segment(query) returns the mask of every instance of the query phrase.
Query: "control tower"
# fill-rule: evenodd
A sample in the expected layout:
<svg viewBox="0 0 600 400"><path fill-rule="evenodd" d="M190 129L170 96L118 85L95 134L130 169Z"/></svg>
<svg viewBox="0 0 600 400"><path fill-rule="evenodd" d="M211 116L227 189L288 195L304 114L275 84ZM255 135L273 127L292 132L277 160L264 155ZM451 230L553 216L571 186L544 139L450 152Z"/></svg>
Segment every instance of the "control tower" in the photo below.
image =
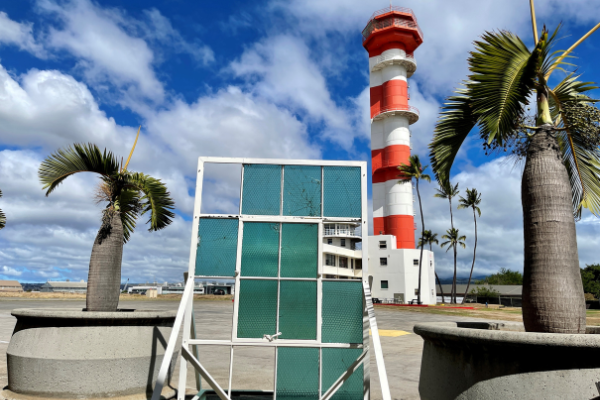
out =
<svg viewBox="0 0 600 400"><path fill-rule="evenodd" d="M411 183L398 184L398 166L403 163L408 164L410 153L410 126L419 120L419 110L409 105L408 79L416 70L417 64L413 53L423 41L423 35L413 11L404 7L390 7L374 12L363 32L363 46L369 53L370 88L371 136L374 231L374 235L393 235L396 239L396 249L415 249L414 199Z"/></svg>

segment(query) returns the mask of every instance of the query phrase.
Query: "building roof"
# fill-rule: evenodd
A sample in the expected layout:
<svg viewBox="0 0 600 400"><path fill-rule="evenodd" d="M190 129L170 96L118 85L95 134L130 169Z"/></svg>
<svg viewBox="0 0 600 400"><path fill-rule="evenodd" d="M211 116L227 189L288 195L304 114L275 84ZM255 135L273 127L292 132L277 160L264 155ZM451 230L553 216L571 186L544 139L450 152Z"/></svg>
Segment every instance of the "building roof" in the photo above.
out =
<svg viewBox="0 0 600 400"><path fill-rule="evenodd" d="M22 288L21 284L18 281L14 280L0 280L0 287L11 287Z"/></svg>
<svg viewBox="0 0 600 400"><path fill-rule="evenodd" d="M56 281L47 281L43 286L47 287L72 288L87 288L87 283L83 281L78 282Z"/></svg>
<svg viewBox="0 0 600 400"><path fill-rule="evenodd" d="M481 284L477 285L471 284L469 287L469 292L478 287L488 288L488 289L496 291L502 296L522 296L522 285L487 285ZM466 290L467 286L466 284L457 284L456 286L457 296L463 296ZM442 284L442 289L445 296L449 296L451 292L452 284ZM442 295L439 291L439 285L436 285L436 290L438 295Z"/></svg>

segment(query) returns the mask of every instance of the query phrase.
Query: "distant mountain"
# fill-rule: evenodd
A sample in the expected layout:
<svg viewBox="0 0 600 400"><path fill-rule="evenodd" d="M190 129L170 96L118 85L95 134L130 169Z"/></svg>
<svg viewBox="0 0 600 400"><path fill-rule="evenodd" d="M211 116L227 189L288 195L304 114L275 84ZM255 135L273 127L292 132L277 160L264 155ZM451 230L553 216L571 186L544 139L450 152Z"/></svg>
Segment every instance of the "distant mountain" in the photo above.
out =
<svg viewBox="0 0 600 400"><path fill-rule="evenodd" d="M467 284L468 282L469 277L467 276L457 276L457 284ZM440 277L440 280L442 284L452 284L453 279L452 275L448 277L444 277L444 278ZM473 275L472 280L471 278L471 283L473 283L478 280L486 278L486 275Z"/></svg>

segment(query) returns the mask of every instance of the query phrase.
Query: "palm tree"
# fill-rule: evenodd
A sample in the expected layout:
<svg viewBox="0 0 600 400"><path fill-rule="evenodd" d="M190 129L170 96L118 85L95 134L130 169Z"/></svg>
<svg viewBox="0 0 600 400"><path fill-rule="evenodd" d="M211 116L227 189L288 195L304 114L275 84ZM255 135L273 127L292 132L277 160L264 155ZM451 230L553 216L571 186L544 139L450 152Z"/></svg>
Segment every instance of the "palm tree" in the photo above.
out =
<svg viewBox="0 0 600 400"><path fill-rule="evenodd" d="M132 149L125 165L119 169L118 159L109 151L101 152L95 144L74 144L47 157L42 163L38 172L39 177L47 196L51 193L68 177L79 172L93 172L100 175L100 182L96 196L98 202L108 202L102 213L101 225L94 242L90 259L86 300L86 311L116 311L118 306L120 287L123 244L127 242L136 225L137 218L149 211L150 231L156 231L164 228L172 222L174 203L165 185L159 180L148 175L128 171L127 167L134 149Z"/></svg>
<svg viewBox="0 0 600 400"><path fill-rule="evenodd" d="M453 187L449 180L445 181L438 181L440 187L436 188L437 193L433 196L439 198L448 199L449 203L449 207L451 220L451 228L454 229L453 218L452 198L459 194L458 183ZM456 262L455 264L451 294L451 299L456 299L456 281L457 277ZM456 259L456 249L454 249L454 256Z"/></svg>
<svg viewBox="0 0 600 400"><path fill-rule="evenodd" d="M432 165L438 179L443 182L449 179L450 170L457 153L467 136L475 126L486 150L505 149L514 144L525 157L521 195L524 219L524 260L523 317L526 330L532 332L585 333L585 305L579 267L576 237L575 219L581 216L582 208L586 207L595 215L600 215L600 152L596 125L587 118L599 112L585 93L596 88L592 83L579 81L579 76L569 72L553 89L547 84L553 71L567 65L563 60L600 25L600 23L566 51L551 52L559 28L550 36L545 26L538 40L532 1L531 3L535 47L530 51L521 39L509 31L486 32L480 40L475 42L475 49L468 60L470 75L464 86L447 99L435 129L434 137L430 145ZM532 96L536 98L536 112L532 123L527 123L526 109Z"/></svg>
<svg viewBox="0 0 600 400"><path fill-rule="evenodd" d="M475 238L474 245L473 260L469 278L466 290L463 299L462 303L464 303L467 295L471 280L475 262L476 257L477 237L477 224L475 211L477 211L479 218L481 215L481 211L478 206L481 201L481 194L477 192L476 188L470 189L466 188L466 199L460 196L458 209L472 208L473 212L475 232Z"/></svg>
<svg viewBox="0 0 600 400"><path fill-rule="evenodd" d="M6 217L4 213L3 213L1 209L0 210L0 229L2 229L5 227L6 221ZM0 189L0 199L2 196L2 192Z"/></svg>
<svg viewBox="0 0 600 400"><path fill-rule="evenodd" d="M423 230L423 236L419 239L418 246L421 247L428 244L430 248L430 252L432 252L432 244L439 244L437 237L437 233L432 233L431 230ZM443 304L445 302L444 295L440 280L437 274L434 269L435 278L439 286Z"/></svg>
<svg viewBox="0 0 600 400"><path fill-rule="evenodd" d="M451 303L456 303L456 292L455 288L456 282L457 256L457 245L459 245L463 248L466 248L465 239L466 241L466 236L459 236L459 229L452 228L447 230L447 234L442 236L442 239L448 240L439 246L443 248L446 246L448 246L447 252L452 247L454 251L454 279L453 284L454 286L452 294Z"/></svg>
<svg viewBox="0 0 600 400"><path fill-rule="evenodd" d="M399 183L404 183L411 182L414 178L416 182L416 187L419 203L422 228L422 236L425 229L424 223L424 219L421 200L419 189L419 181L422 179L430 183L431 179L430 176L422 173L428 166L423 167L417 154L409 157L409 164L407 165L402 163L398 168L400 172L400 179ZM417 298L418 304L421 304L421 281L422 265L423 247L421 247L419 262L418 281L418 291Z"/></svg>

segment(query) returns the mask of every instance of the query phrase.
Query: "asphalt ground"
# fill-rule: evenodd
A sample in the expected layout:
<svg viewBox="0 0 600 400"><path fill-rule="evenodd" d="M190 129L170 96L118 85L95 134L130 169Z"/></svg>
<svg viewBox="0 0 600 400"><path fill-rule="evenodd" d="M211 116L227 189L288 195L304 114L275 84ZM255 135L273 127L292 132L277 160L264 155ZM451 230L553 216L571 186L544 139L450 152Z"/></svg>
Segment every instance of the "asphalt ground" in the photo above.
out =
<svg viewBox="0 0 600 400"><path fill-rule="evenodd" d="M419 399L418 386L423 340L412 332L414 325L421 322L456 321L487 321L459 316L429 314L406 311L402 309L376 308L377 325L382 332L381 340L392 398L396 400L406 400ZM257 389L272 390L274 377L274 349L254 348L239 348L234 349L233 389ZM45 308L84 307L86 303L82 300L15 299L0 298L0 389L8 385L6 358L6 352L16 321L10 314L11 310L17 308ZM230 301L194 301L194 312L198 338L207 339L229 339L231 330L233 305ZM227 388L228 382L230 351L228 346L199 346L200 361L222 387ZM120 307L127 308L175 310L180 305L178 301L122 301ZM372 400L382 399L375 354L371 352L370 368ZM187 386L190 393L195 387L195 376L190 366L187 377ZM174 385L176 387L179 365L175 373ZM202 382L203 388L208 388L207 382Z"/></svg>

